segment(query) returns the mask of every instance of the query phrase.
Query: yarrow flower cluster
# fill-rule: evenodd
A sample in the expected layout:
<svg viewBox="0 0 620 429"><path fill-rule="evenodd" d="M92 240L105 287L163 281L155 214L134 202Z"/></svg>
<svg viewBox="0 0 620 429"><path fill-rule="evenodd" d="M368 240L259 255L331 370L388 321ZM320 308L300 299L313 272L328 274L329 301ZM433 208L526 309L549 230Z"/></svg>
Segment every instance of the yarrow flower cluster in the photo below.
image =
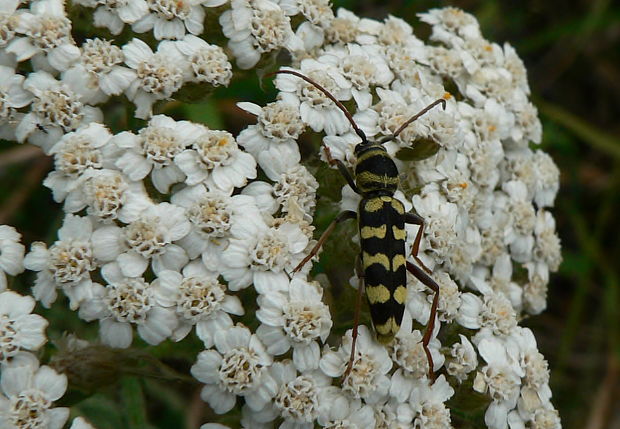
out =
<svg viewBox="0 0 620 429"><path fill-rule="evenodd" d="M75 39L63 0L5 0L0 6L0 138L39 145L55 164L44 183L66 212L55 242L33 242L27 254L15 229L0 225L0 364L2 368L0 427L63 427L70 410L52 407L67 389L67 378L33 357L45 342L46 320L32 312L35 300L48 309L62 294L81 319L98 323L100 343L111 348L128 349L137 337L150 345L183 340L194 331L205 349L198 351L190 374L204 385L200 396L219 415L238 408L239 426L255 428L270 427L278 420L281 428L451 427L450 397L470 394L466 385L487 396L489 405L483 418L488 428L561 427L551 400L548 366L530 330L519 325L522 318L545 310L549 277L561 264L560 243L551 209L559 184L559 171L551 158L535 146L541 142L541 124L530 100L526 69L513 47L485 40L474 17L455 8L434 9L418 16L433 29L428 43L418 38L409 23L391 16L383 21L361 18L342 8L334 14L329 1L257 0L75 0L72 6L114 35L133 32L125 45L101 37ZM315 245L313 224L319 190L315 164L303 164L299 141L304 132L322 133L322 148L315 158L330 156L353 168L358 140L342 110L313 85L290 74L276 76L277 99L262 106L244 100L237 106L257 118L236 136L227 131L153 112L187 88L205 91L231 83L233 65L245 70L267 62L279 52L289 53L289 69L306 75L350 107L356 123L372 140L393 134L409 118L437 99L445 100L445 110L431 109L384 146L399 166L401 186L395 197L426 220L418 255L440 287L437 314L428 345L432 369L421 341L431 316L432 292L412 277L408 278L405 316L393 343L381 346L368 326L359 325L355 353L351 357L353 330L335 331L329 305L333 301L310 273L314 259L298 267ZM136 118L145 120L141 128L114 132L106 111L124 99ZM37 273L30 298L8 290L8 278L26 269ZM206 15L219 17L221 39L207 37L204 24ZM340 208L355 211L360 198L344 186ZM427 158L417 162L400 161L413 148L429 149ZM407 226L407 249L411 249L418 226ZM87 428L91 425L79 417L71 427ZM211 422L204 429L225 427Z"/></svg>

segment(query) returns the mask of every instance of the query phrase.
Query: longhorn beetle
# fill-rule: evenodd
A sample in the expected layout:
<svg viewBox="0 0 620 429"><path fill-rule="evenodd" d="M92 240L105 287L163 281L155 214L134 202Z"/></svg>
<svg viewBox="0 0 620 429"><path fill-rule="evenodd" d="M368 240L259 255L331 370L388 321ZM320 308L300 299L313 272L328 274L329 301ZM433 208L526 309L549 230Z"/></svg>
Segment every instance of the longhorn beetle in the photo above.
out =
<svg viewBox="0 0 620 429"><path fill-rule="evenodd" d="M429 363L429 378L433 380L433 360L428 346L434 327L439 295L439 286L427 273L432 273L417 257L424 224L423 218L412 212L405 213L403 204L393 196L399 185L398 169L382 144L394 139L410 124L438 104L446 105L445 99L437 100L403 123L393 134L375 142L369 142L365 134L357 125L344 105L323 87L303 74L290 70L280 70L272 74L289 74L299 77L325 94L342 111L361 140L354 148L356 159L354 177L340 160L332 158L328 148L324 146L329 165L336 166L351 188L362 197L357 211L343 211L332 221L309 254L294 268L293 272L300 270L319 250L337 224L349 219L357 218L360 237L362 273L357 273L365 287L372 320L378 341L384 344L390 343L400 328L407 294L406 283L406 270L434 292L429 319L422 341L422 345ZM357 295L350 360L342 377L348 376L354 360L361 302L362 285L359 285ZM404 224L420 225L411 250L411 256L420 266L406 260L405 246L406 234Z"/></svg>

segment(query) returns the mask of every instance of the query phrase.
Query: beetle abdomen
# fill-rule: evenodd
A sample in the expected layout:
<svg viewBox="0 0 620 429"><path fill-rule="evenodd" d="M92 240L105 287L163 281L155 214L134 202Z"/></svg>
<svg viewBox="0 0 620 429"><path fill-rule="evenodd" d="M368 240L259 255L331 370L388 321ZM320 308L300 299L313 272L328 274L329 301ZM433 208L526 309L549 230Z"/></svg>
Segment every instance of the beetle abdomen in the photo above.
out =
<svg viewBox="0 0 620 429"><path fill-rule="evenodd" d="M389 343L398 331L402 320L407 292L406 287L406 266L405 247L406 233L404 227L404 207L401 202L390 196L379 196L360 200L358 212L362 265L364 272L364 279L367 297L373 322L378 340L383 343Z"/></svg>

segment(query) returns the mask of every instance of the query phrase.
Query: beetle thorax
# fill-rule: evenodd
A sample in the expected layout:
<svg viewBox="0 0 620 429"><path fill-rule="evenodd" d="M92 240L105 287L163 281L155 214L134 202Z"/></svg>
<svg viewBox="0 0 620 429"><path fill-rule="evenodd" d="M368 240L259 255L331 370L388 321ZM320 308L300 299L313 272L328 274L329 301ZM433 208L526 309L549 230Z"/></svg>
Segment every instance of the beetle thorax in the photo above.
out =
<svg viewBox="0 0 620 429"><path fill-rule="evenodd" d="M394 162L383 146L378 143L360 143L355 148L355 152L357 159L355 167L355 178L356 184L359 189L365 196L372 195L393 195L398 187L398 171Z"/></svg>

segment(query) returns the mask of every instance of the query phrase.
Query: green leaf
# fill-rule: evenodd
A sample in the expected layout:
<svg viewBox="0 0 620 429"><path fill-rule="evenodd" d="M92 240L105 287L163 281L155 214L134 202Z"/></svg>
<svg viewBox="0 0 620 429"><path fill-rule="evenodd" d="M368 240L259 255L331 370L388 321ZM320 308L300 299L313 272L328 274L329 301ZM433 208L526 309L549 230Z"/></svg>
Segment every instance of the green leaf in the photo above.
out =
<svg viewBox="0 0 620 429"><path fill-rule="evenodd" d="M124 377L121 382L122 397L122 401L125 405L125 410L127 421L127 427L130 429L143 429L149 427L146 416L146 409L142 386L139 378L133 377Z"/></svg>
<svg viewBox="0 0 620 429"><path fill-rule="evenodd" d="M181 89L175 93L174 98L179 101L192 104L197 103L201 103L207 101L209 97L213 92L214 88L212 86L202 83L192 82L188 82L190 83L185 83Z"/></svg>
<svg viewBox="0 0 620 429"><path fill-rule="evenodd" d="M417 139L413 144L412 148L403 148L398 151L395 156L398 159L402 161L418 161L426 159L434 155L438 152L440 145L432 139Z"/></svg>

